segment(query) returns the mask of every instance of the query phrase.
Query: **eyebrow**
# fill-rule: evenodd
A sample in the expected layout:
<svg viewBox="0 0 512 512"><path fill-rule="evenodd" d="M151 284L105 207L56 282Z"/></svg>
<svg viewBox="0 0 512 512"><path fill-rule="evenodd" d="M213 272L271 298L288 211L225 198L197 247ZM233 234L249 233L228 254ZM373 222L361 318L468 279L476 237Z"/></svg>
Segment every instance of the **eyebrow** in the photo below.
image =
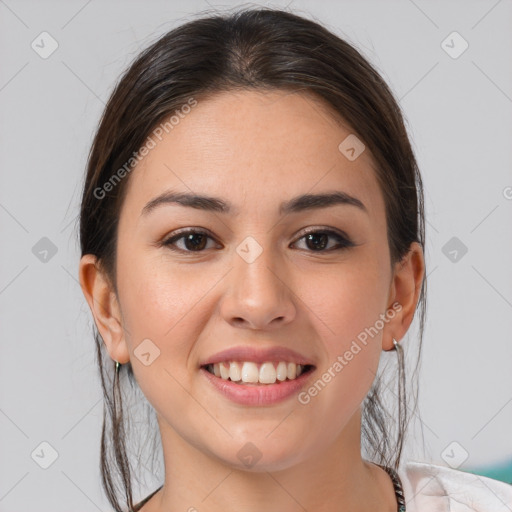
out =
<svg viewBox="0 0 512 512"><path fill-rule="evenodd" d="M169 204L176 204L201 210L216 212L227 214L235 214L239 212L228 202L220 198L204 195L181 192L166 191L148 202L141 211L141 216L145 216L156 209L157 207ZM336 205L347 205L354 206L368 214L368 211L362 201L342 191L332 191L324 193L310 194L309 193L297 196L287 201L281 203L279 209L279 214L282 215L316 209L326 208Z"/></svg>

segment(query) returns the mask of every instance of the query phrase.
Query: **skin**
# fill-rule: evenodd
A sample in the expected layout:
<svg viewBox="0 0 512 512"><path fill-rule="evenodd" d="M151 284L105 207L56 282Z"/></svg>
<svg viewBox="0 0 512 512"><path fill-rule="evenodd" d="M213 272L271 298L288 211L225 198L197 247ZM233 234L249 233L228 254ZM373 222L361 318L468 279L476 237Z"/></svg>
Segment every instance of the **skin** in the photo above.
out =
<svg viewBox="0 0 512 512"><path fill-rule="evenodd" d="M242 91L222 93L202 101L133 169L119 221L117 268L118 297L92 254L81 257L79 272L81 286L112 360L131 364L139 385L157 413L166 470L164 486L143 508L143 512L196 510L257 512L263 510L332 512L342 510L396 511L396 501L390 477L380 468L360 457L361 404L372 385L382 351L393 349L393 339L401 340L412 321L424 273L423 251L416 242L403 262L391 268L387 239L384 200L373 170L374 162L368 148L353 162L341 155L338 146L352 131L335 120L321 102L303 93ZM259 347L286 346L311 358L317 368L312 383L348 349L359 333L376 322L397 301L402 307L351 361L305 406L292 397L273 406L251 407L234 404L218 392L198 372L199 361L223 349L239 345ZM231 202L238 211L236 215L204 211L174 204L159 207L146 216L140 216L145 204L167 189L211 195ZM278 204L298 194L342 190L364 202L368 214L348 204L278 216ZM179 253L159 244L180 228L208 229L212 236L198 253L181 238L174 246L188 252ZM319 250L300 233L305 228L318 231L329 227L346 233L355 246L333 251L338 241L331 236L328 248ZM254 238L264 251L250 265L235 250L248 235ZM148 337L161 353L146 367L133 352ZM236 455L248 441L257 446L262 458L249 469Z"/></svg>

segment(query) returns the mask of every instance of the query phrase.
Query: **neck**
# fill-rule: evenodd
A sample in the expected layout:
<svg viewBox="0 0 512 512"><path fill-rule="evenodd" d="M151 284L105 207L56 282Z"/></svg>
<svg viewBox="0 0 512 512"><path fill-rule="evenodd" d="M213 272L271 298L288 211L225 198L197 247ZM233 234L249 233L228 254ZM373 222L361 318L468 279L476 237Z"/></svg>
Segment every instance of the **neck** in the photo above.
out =
<svg viewBox="0 0 512 512"><path fill-rule="evenodd" d="M319 512L378 510L384 512L396 512L396 500L392 483L386 472L374 464L362 459L360 445L360 410L358 410L334 442L326 449L285 469L275 470L242 470L235 468L212 456L206 454L185 441L182 437L159 418L165 465L165 482L163 488L144 507L144 512L167 512L180 510L194 512L205 510L212 512L279 510L283 512L303 512L309 510Z"/></svg>

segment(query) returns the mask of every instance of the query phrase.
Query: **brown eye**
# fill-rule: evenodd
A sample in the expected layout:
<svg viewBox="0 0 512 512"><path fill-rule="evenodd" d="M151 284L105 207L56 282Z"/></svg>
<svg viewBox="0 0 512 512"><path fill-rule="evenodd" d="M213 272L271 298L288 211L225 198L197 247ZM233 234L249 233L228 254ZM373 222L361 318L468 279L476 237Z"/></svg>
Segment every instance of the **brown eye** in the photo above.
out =
<svg viewBox="0 0 512 512"><path fill-rule="evenodd" d="M172 250L187 252L202 252L206 247L208 238L209 239L213 240L208 234L202 231L194 230L189 230L173 236L161 244L168 247ZM183 239L183 247L176 247L175 243L182 240Z"/></svg>
<svg viewBox="0 0 512 512"><path fill-rule="evenodd" d="M334 250L341 250L355 245L349 239L334 231L330 230L314 230L316 231L311 231L302 236L299 240L305 239L307 249L313 252L328 252ZM334 239L339 243L333 247L326 249L329 244L329 239Z"/></svg>
<svg viewBox="0 0 512 512"><path fill-rule="evenodd" d="M333 230L317 230L305 233L299 240L304 239L306 244L306 250L310 252L327 252L345 249L356 245L350 239ZM207 249L208 239L215 241L209 234L203 231L188 229L172 236L161 244L167 247L174 251L189 253L194 252L202 252ZM329 247L331 239L338 243L333 246ZM178 246L178 241L183 245Z"/></svg>

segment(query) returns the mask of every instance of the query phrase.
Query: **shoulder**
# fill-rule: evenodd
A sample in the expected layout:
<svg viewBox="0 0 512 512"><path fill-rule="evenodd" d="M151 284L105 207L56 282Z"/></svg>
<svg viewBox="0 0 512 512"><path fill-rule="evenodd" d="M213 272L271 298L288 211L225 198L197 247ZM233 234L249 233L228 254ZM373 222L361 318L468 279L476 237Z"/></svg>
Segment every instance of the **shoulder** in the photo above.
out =
<svg viewBox="0 0 512 512"><path fill-rule="evenodd" d="M486 477L446 467L426 463L410 461L398 469L398 474L402 482L407 512L510 512L512 508L512 485Z"/></svg>

